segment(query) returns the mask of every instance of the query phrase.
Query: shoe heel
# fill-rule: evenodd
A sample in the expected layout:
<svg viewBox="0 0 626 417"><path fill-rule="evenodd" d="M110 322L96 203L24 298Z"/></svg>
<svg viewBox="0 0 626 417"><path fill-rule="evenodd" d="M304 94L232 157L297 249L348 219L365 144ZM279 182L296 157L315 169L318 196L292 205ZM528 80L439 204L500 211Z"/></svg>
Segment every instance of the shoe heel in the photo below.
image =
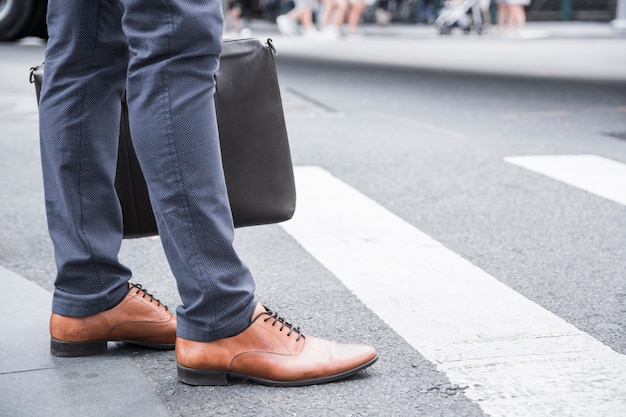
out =
<svg viewBox="0 0 626 417"><path fill-rule="evenodd" d="M52 338L50 347L51 355L59 357L77 357L86 356L105 353L107 350L107 341L74 342L63 342Z"/></svg>
<svg viewBox="0 0 626 417"><path fill-rule="evenodd" d="M179 381L189 385L199 386L197 385L206 386L220 386L227 385L227 381L226 372L221 371L201 370L189 368L179 365L177 365L177 373Z"/></svg>

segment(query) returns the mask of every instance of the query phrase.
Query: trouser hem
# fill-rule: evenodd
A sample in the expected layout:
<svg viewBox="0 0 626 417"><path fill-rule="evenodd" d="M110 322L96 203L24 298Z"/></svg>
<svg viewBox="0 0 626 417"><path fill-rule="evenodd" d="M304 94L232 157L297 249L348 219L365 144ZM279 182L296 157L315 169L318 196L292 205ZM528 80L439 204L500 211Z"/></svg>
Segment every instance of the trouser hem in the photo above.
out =
<svg viewBox="0 0 626 417"><path fill-rule="evenodd" d="M253 313L257 305L256 301L252 301L246 308L241 310L239 314L231 320L224 320L227 324L217 329L208 329L200 328L179 315L177 317L177 336L189 340L200 342L209 342L235 336L246 330L250 325Z"/></svg>

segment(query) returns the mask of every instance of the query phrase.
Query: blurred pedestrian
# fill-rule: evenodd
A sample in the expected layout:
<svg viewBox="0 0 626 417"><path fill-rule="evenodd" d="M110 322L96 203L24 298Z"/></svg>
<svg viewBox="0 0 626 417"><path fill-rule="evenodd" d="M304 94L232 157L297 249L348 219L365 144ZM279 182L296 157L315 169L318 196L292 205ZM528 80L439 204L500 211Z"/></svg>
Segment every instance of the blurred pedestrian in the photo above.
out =
<svg viewBox="0 0 626 417"><path fill-rule="evenodd" d="M242 6L238 0L222 0L223 4L224 16L224 31L226 35L232 33L237 35L241 32L241 28L240 19L242 12Z"/></svg>
<svg viewBox="0 0 626 417"><path fill-rule="evenodd" d="M154 348L175 349L179 381L194 385L226 385L227 375L233 374L269 385L295 386L327 382L349 376L374 363L378 355L371 346L352 344L340 344L310 336L255 300L255 281L233 247L234 231L222 167L213 92L222 44L223 14L218 0L118 1L49 0L47 18L49 39L45 55L45 70L40 102L40 142L48 229L54 246L57 269L50 322L51 354L58 356L82 356L106 352L108 341L122 341ZM182 301L176 316L139 284L129 282L133 272L118 259L123 233L122 211L114 186L122 96L125 89L133 144L146 179L162 243Z"/></svg>
<svg viewBox="0 0 626 417"><path fill-rule="evenodd" d="M320 20L320 29L326 39L334 40L339 38L341 34L341 29L346 19L346 14L348 10L349 6L348 0L322 0L322 8Z"/></svg>
<svg viewBox="0 0 626 417"><path fill-rule="evenodd" d="M360 34L358 27L362 16L367 9L374 4L376 0L349 0L349 4L347 20L349 32L349 34L354 35Z"/></svg>
<svg viewBox="0 0 626 417"><path fill-rule="evenodd" d="M483 30L483 33L488 32L491 26L491 16L490 12L491 0L479 0L479 4L481 13Z"/></svg>
<svg viewBox="0 0 626 417"><path fill-rule="evenodd" d="M317 4L317 0L294 0L295 7L286 14L280 15L276 18L277 27L282 34L290 36L300 35L310 38L315 38L319 37L319 33L314 24L313 17L314 10Z"/></svg>
<svg viewBox="0 0 626 417"><path fill-rule="evenodd" d="M524 27L526 22L525 7L530 4L530 0L507 0L509 5L508 24L516 29L517 33L520 33Z"/></svg>
<svg viewBox="0 0 626 417"><path fill-rule="evenodd" d="M530 5L530 0L498 0L498 27L500 32L503 33L512 28L516 29L516 34L520 34L526 23L525 6Z"/></svg>
<svg viewBox="0 0 626 417"><path fill-rule="evenodd" d="M435 18L435 13L434 15L432 0L415 0L415 22L418 24L428 24L434 22Z"/></svg>
<svg viewBox="0 0 626 417"><path fill-rule="evenodd" d="M497 8L497 17L498 31L503 34L507 29L509 25L510 6L509 5L508 0L496 0Z"/></svg>

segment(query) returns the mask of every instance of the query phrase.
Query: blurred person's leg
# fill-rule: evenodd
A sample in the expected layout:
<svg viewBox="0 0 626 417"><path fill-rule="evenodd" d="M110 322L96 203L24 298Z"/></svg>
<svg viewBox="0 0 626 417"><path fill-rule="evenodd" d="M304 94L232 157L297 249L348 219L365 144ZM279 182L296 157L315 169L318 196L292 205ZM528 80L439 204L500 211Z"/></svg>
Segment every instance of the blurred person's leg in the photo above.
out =
<svg viewBox="0 0 626 417"><path fill-rule="evenodd" d="M497 18L498 30L501 32L505 31L509 27L510 21L510 8L506 1L507 0L498 0L497 9Z"/></svg>
<svg viewBox="0 0 626 417"><path fill-rule="evenodd" d="M510 7L510 24L515 27L518 32L522 30L526 22L526 18L525 14L524 5L522 4L511 4Z"/></svg>
<svg viewBox="0 0 626 417"><path fill-rule="evenodd" d="M362 16L368 6L367 0L353 0L350 2L347 20L348 25L350 34L358 34L358 25L360 22Z"/></svg>

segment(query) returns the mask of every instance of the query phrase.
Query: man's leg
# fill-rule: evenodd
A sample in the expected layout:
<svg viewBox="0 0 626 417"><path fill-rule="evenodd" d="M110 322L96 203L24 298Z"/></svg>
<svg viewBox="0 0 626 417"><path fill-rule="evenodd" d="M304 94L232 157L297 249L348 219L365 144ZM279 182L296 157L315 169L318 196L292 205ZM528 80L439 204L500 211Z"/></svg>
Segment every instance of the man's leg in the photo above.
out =
<svg viewBox="0 0 626 417"><path fill-rule="evenodd" d="M375 349L364 345L343 345L303 335L300 330L275 313L254 302L254 282L247 268L242 264L233 248L233 227L223 175L213 100L214 78L221 46L222 21L220 0L166 0L157 5L151 0L123 0L126 7L123 25L131 50L128 80L129 117L134 144L147 181L160 233L169 262L176 278L183 304L178 310L177 364L179 381L196 385L226 384L226 374L234 374L272 385L303 385L326 382L346 377L371 365L378 358Z"/></svg>
<svg viewBox="0 0 626 417"><path fill-rule="evenodd" d="M213 98L215 88L214 75L217 70L221 49L222 9L220 0L122 0L125 8L122 24L129 43L131 55L128 73L127 95L131 133L135 149L148 185L162 242L171 268L175 276L183 304L177 311L178 336L197 341L209 341L235 335L247 328L255 307L253 278L233 248L234 229L224 179Z"/></svg>
<svg viewBox="0 0 626 417"><path fill-rule="evenodd" d="M105 352L108 340L121 340L159 348L174 348L176 321L168 309L138 286L129 286L130 270L119 263L117 255L122 241L122 222L120 206L114 187L119 129L121 95L125 84L128 50L120 23L122 9L117 0L50 0L48 7L48 26L50 38L47 49L44 79L40 105L41 147L46 206L50 235L54 244L58 272L56 280L50 324L51 353L56 356L81 356Z"/></svg>
<svg viewBox="0 0 626 417"><path fill-rule="evenodd" d="M54 313L78 317L89 316L111 308L120 302L128 291L129 269L120 264L117 257L122 238L121 210L114 188L120 113L120 99L125 83L128 52L120 25L121 7L116 1L50 0L48 6L48 28L50 37L46 53L45 72L40 104L40 133L44 184L49 230L54 245L58 271L52 309Z"/></svg>

